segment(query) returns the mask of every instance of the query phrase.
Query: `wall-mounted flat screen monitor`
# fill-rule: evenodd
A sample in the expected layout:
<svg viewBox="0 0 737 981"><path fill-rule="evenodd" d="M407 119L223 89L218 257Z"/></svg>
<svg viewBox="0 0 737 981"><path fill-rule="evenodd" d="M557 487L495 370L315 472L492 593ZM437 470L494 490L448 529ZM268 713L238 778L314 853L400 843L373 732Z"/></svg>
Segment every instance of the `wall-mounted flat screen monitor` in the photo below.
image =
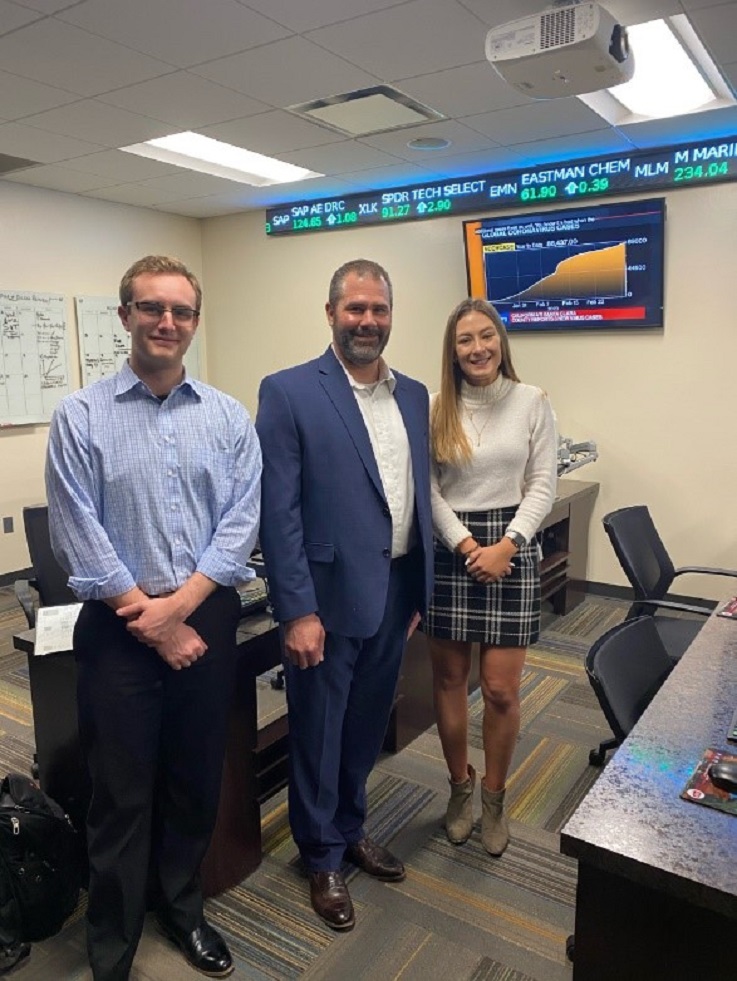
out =
<svg viewBox="0 0 737 981"><path fill-rule="evenodd" d="M661 198L491 218L463 222L469 295L489 300L498 311L509 331L564 331L657 328L663 327L664 249L665 201Z"/></svg>

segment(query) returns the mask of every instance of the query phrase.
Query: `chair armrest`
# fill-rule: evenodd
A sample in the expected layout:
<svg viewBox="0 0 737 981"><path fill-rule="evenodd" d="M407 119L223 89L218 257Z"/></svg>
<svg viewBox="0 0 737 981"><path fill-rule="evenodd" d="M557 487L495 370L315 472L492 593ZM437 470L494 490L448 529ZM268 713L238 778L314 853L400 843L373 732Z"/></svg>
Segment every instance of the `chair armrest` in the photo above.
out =
<svg viewBox="0 0 737 981"><path fill-rule="evenodd" d="M714 609L701 606L691 605L677 601L661 600L642 598L636 598L633 603L642 606L653 606L661 608L697 614L707 617L711 615Z"/></svg>
<svg viewBox="0 0 737 981"><path fill-rule="evenodd" d="M706 567L682 567L675 570L674 576L689 573L700 574L717 575L722 576L737 577L737 570L733 570L720 568Z"/></svg>
<svg viewBox="0 0 737 981"><path fill-rule="evenodd" d="M31 591L31 582L28 580L16 580L14 583L14 589L15 595L24 612L28 625L29 629L33 629L35 626L36 613L33 595Z"/></svg>

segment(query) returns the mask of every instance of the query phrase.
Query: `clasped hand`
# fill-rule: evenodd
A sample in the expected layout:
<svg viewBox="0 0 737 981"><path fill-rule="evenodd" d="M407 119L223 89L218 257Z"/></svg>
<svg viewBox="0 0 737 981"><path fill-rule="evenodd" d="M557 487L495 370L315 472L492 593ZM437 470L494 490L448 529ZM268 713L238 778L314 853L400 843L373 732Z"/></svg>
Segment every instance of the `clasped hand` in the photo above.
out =
<svg viewBox="0 0 737 981"><path fill-rule="evenodd" d="M513 564L504 547L500 542L492 545L478 548L469 555L466 565L468 573L477 581L485 584L494 583L511 574L513 568Z"/></svg>
<svg viewBox="0 0 737 981"><path fill-rule="evenodd" d="M170 597L151 598L147 597L117 609L116 613L127 620L126 629L141 642L156 649L169 666L176 670L189 666L206 652L207 646L197 632L191 627L182 621L176 602Z"/></svg>

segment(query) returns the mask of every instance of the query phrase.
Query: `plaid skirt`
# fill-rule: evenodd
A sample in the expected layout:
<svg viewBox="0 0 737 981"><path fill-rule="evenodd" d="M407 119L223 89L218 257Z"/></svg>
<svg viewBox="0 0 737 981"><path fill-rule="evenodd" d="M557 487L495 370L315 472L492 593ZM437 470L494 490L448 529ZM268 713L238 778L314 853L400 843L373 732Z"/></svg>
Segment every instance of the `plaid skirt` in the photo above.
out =
<svg viewBox="0 0 737 981"><path fill-rule="evenodd" d="M424 630L429 635L452 640L479 642L506 647L525 647L537 641L540 629L540 581L538 551L535 539L520 550L513 560L514 566L512 574L495 583L483 584L473 579L465 569L465 560L458 552L451 552L439 541L435 541L435 575L433 596L424 623ZM516 512L516 505L482 512L455 512L480 545L485 546L499 541Z"/></svg>

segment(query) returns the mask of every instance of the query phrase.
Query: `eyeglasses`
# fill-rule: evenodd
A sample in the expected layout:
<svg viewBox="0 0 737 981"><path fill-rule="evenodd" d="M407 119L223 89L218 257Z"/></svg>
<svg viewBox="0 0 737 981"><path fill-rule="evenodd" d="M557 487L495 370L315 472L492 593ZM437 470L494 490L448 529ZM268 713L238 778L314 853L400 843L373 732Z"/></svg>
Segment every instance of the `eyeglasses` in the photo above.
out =
<svg viewBox="0 0 737 981"><path fill-rule="evenodd" d="M135 307L141 317L141 320L156 323L160 321L166 312L170 312L174 323L180 326L186 326L191 324L199 317L200 311L187 306L176 306L170 307L154 301L132 301L126 305Z"/></svg>

